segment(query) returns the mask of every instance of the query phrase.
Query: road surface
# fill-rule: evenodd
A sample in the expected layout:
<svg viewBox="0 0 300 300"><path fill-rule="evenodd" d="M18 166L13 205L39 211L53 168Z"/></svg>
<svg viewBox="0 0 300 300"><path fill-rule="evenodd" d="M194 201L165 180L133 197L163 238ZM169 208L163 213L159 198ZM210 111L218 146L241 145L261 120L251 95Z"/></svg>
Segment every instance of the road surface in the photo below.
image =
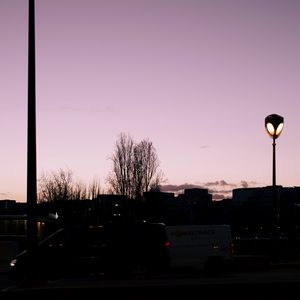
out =
<svg viewBox="0 0 300 300"><path fill-rule="evenodd" d="M133 278L127 279L108 279L100 276L87 278L67 278L50 282L46 286L25 287L27 288L17 287L11 282L5 282L13 285L2 286L2 290L0 294L0 299L11 299L27 297L31 299L60 299L73 298L77 299L128 300L165 300L169 299L192 300L197 299L206 300L223 299L238 300L275 299L299 299L295 296L299 294L300 278L300 264L286 265L282 264L265 269L247 271L245 270L236 270L228 272L222 276L218 277L208 277L200 272L175 272L165 275L154 276L150 278L143 275L138 275Z"/></svg>

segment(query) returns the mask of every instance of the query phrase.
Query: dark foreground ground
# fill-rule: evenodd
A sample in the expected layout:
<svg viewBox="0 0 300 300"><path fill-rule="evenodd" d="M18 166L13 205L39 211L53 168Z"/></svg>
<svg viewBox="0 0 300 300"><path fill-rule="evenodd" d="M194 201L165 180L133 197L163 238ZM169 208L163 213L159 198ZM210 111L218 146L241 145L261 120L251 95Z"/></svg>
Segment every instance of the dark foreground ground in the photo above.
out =
<svg viewBox="0 0 300 300"><path fill-rule="evenodd" d="M206 300L223 299L238 300L275 299L299 299L300 277L300 263L298 260L294 261L281 261L265 265L261 263L261 261L248 258L239 261L236 266L221 276L207 276L200 272L196 272L192 270L177 270L167 274L148 277L142 274L138 274L130 278L117 278L111 279L99 276L95 276L79 278L66 278L50 282L40 287L37 282L34 286L18 287L9 279L5 273L0 274L1 286L0 299L65 299L69 300L74 299L82 299L125 300L129 299L136 300L156 300L177 299L186 300L201 299Z"/></svg>

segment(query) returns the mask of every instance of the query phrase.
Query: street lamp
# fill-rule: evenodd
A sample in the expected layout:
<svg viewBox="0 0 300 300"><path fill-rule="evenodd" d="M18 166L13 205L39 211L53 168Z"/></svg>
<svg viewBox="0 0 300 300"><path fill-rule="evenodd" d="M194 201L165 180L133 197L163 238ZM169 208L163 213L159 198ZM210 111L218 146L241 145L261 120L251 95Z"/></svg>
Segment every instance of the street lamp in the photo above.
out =
<svg viewBox="0 0 300 300"><path fill-rule="evenodd" d="M273 181L272 179L273 186L276 186L276 173L275 154L275 148L276 144L275 140L278 138L282 131L284 124L284 119L282 116L275 114L271 114L265 118L265 127L268 133L271 137L273 140Z"/></svg>
<svg viewBox="0 0 300 300"><path fill-rule="evenodd" d="M276 156L275 154L276 140L282 132L284 124L284 119L282 116L275 114L271 114L265 118L265 127L268 133L273 140L273 166L272 179L273 193L273 197L275 216L275 224L276 228L278 227L279 223L280 214L279 213L279 201L277 193L276 180Z"/></svg>

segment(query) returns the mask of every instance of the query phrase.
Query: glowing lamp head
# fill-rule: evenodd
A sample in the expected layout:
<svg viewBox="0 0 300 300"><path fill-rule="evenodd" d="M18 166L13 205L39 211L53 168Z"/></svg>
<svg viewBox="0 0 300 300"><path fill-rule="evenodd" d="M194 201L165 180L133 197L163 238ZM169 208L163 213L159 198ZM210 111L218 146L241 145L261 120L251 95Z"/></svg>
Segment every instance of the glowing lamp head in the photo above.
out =
<svg viewBox="0 0 300 300"><path fill-rule="evenodd" d="M281 133L283 129L284 123L284 119L282 116L275 114L271 114L265 118L265 127L269 135L274 139L278 138Z"/></svg>

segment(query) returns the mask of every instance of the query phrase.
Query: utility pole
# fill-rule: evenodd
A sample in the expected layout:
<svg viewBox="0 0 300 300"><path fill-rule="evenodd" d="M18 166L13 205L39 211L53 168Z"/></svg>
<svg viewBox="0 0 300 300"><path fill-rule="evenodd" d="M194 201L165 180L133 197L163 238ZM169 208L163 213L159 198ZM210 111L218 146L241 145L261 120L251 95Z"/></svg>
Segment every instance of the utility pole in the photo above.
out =
<svg viewBox="0 0 300 300"><path fill-rule="evenodd" d="M29 0L28 29L28 106L27 151L27 244L28 250L32 250L36 247L37 241L37 187L36 164L36 91L35 68L35 0Z"/></svg>

